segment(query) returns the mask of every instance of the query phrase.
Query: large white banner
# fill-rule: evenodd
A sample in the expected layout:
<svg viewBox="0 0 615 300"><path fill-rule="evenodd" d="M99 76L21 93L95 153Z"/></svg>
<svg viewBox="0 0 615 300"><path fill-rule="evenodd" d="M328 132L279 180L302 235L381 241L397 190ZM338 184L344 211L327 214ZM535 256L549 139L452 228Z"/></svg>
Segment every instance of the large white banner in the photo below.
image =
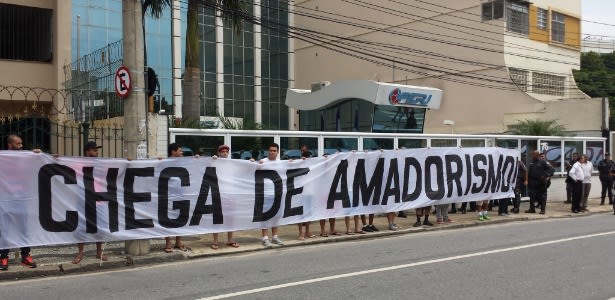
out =
<svg viewBox="0 0 615 300"><path fill-rule="evenodd" d="M512 197L516 179L518 151L498 148L437 148L361 153L345 153L303 160L254 162L239 160L185 157L173 159L128 161L116 159L59 157L20 151L0 151L0 249L4 248L85 242L139 239L168 236L200 234L261 228L352 215L391 212L440 204Z"/></svg>

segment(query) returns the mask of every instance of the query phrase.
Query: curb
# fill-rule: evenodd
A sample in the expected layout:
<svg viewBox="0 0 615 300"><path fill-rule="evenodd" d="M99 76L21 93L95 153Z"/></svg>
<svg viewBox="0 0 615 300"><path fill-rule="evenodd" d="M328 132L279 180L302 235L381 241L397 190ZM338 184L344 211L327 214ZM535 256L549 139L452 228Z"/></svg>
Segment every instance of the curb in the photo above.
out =
<svg viewBox="0 0 615 300"><path fill-rule="evenodd" d="M325 239L314 240L289 244L266 249L258 247L225 252L207 253L171 253L151 254L147 256L119 256L101 264L83 264L75 265L71 264L49 265L44 265L26 272L16 271L8 271L0 272L0 281L13 281L38 278L55 277L85 273L90 273L121 269L128 270L143 266L195 259L228 256L268 250L281 250L294 247L351 241L372 239L416 233L437 231L450 230L517 222L539 221L549 219L580 218L600 214L611 214L610 210L583 214L568 214L538 218L531 218L527 216L514 216L504 219L491 220L487 222L475 221L468 223L434 227L408 228L396 231L382 231L365 234L357 234L350 236L342 236ZM13 264L14 269L23 267Z"/></svg>

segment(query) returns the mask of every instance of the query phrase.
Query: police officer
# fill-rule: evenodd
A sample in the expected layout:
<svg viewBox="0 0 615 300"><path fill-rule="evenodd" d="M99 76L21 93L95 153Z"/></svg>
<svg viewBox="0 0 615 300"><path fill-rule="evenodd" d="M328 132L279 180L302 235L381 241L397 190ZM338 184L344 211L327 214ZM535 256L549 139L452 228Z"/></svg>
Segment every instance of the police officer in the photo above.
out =
<svg viewBox="0 0 615 300"><path fill-rule="evenodd" d="M547 182L551 169L545 160L540 160L540 152L535 149L532 153L532 160L529 165L527 179L528 177L528 185L530 200L530 208L524 212L529 213L536 213L535 204L537 201L541 209L540 214L545 214L546 204L546 197Z"/></svg>
<svg viewBox="0 0 615 300"><path fill-rule="evenodd" d="M604 159L599 162L597 166L599 171L599 177L601 184L602 188L601 193L601 201L600 205L605 205L605 197L608 191L609 204L613 204L613 194L612 190L613 186L613 173L615 173L615 163L610 158L610 153L605 153Z"/></svg>
<svg viewBox="0 0 615 300"><path fill-rule="evenodd" d="M527 169L523 161L519 160L518 163L518 168L517 173L516 184L514 192L513 207L512 212L518 215L521 200L521 196L522 188L528 184L527 179Z"/></svg>

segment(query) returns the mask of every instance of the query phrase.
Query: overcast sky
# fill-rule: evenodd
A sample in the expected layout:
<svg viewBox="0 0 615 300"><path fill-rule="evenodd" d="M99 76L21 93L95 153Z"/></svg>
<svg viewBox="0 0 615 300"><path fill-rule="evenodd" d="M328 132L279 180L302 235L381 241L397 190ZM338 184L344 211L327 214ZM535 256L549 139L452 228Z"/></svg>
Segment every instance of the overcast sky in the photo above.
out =
<svg viewBox="0 0 615 300"><path fill-rule="evenodd" d="M615 24L615 0L582 0L582 19L599 22L610 24ZM615 39L615 26L608 26L590 23L586 22L582 22L582 31L584 34L605 35L610 37L603 37L603 39Z"/></svg>

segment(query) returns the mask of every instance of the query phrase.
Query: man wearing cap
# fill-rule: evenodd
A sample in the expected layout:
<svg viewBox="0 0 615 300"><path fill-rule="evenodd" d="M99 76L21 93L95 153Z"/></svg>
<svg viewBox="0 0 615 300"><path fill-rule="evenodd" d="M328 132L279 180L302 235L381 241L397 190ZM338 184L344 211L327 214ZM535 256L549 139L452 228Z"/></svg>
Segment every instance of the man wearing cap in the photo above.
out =
<svg viewBox="0 0 615 300"><path fill-rule="evenodd" d="M609 205L613 204L613 194L612 190L613 186L613 177L612 177L615 172L615 162L612 161L609 153L605 153L604 159L599 162L597 166L599 171L599 177L601 184L602 188L601 193L601 201L600 205L605 205L605 197L608 191Z"/></svg>
<svg viewBox="0 0 615 300"><path fill-rule="evenodd" d="M225 145L220 145L217 150L217 157L215 154L212 158L214 159L221 158L228 158L230 151L230 150L229 146ZM239 247L239 244L234 241L233 236L233 232L227 232L227 242L225 245L230 247L237 248ZM219 237L218 239L219 234L217 233L213 233L213 243L210 247L215 250L219 249Z"/></svg>
<svg viewBox="0 0 615 300"><path fill-rule="evenodd" d="M20 247L21 259L21 264L26 267L32 268L36 268L36 264L30 254L30 247ZM7 150L23 150L23 142L20 136L14 135L9 135L6 140L7 146ZM2 249L0 252L0 270L8 270L9 257L8 256L10 249ZM33 152L40 152L40 150L36 150Z"/></svg>
<svg viewBox="0 0 615 300"><path fill-rule="evenodd" d="M88 141L84 146L84 157L98 157L98 150L102 146L98 146L95 141ZM78 252L74 258L72 262L73 264L77 264L81 262L84 257L84 243L78 243ZM96 242L96 258L106 262L108 258L103 254L102 246L102 242Z"/></svg>

